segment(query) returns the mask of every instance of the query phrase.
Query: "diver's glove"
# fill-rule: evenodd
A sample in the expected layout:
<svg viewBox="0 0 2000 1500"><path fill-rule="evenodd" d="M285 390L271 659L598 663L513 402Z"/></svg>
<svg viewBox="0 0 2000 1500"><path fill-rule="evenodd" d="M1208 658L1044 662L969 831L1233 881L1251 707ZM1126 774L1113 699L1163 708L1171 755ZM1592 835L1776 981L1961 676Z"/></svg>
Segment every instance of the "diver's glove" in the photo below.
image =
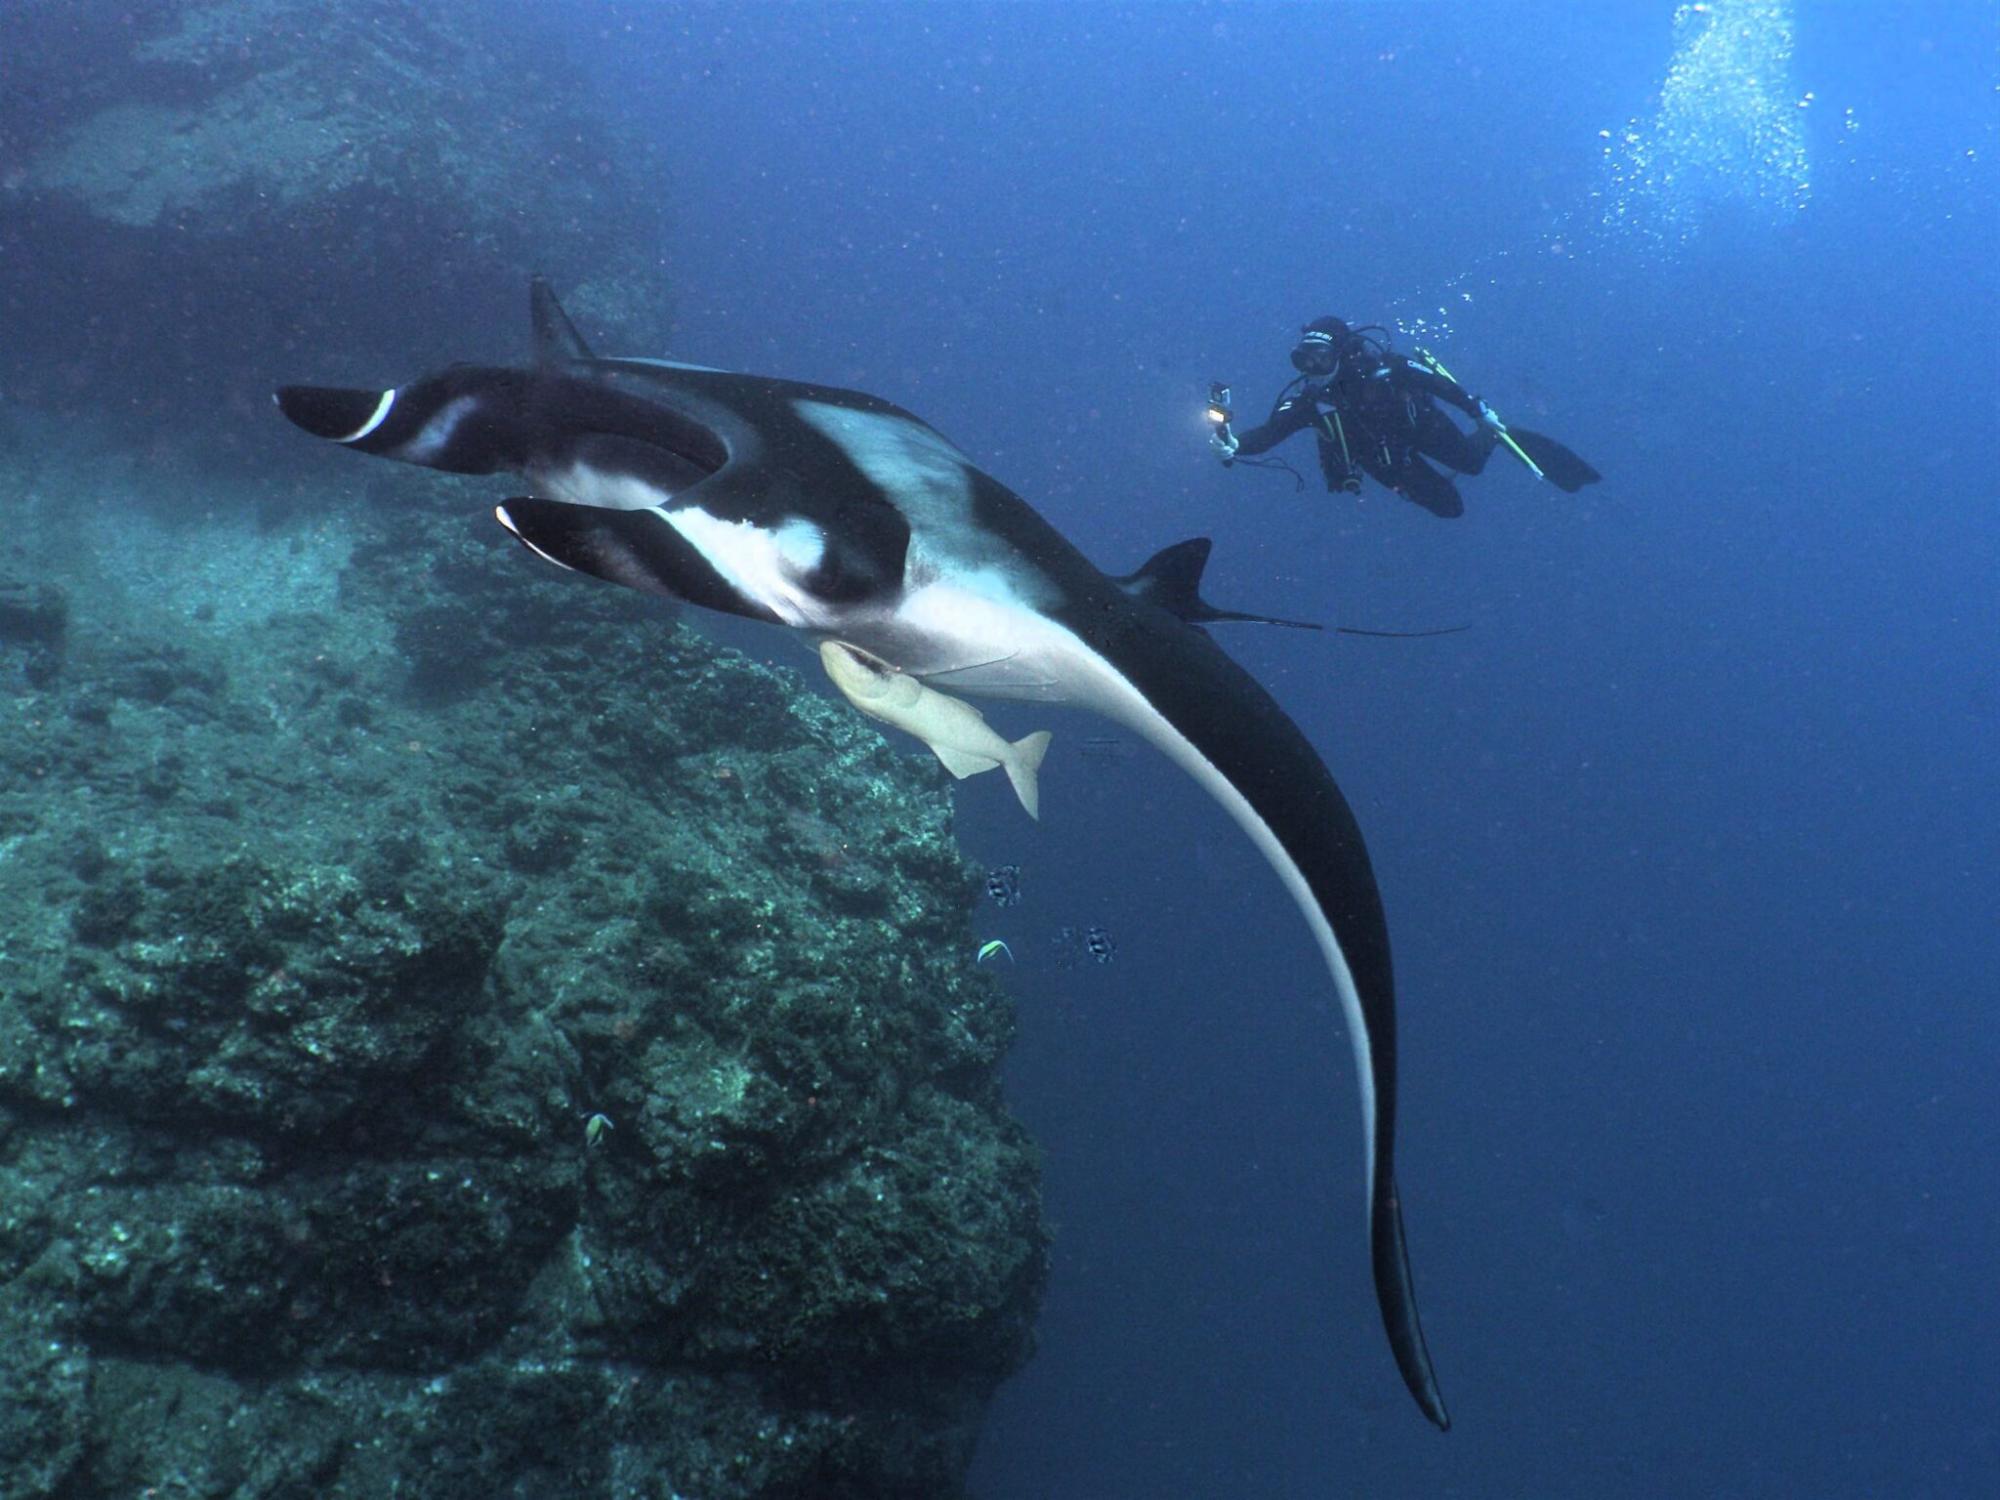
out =
<svg viewBox="0 0 2000 1500"><path fill-rule="evenodd" d="M1239 441L1225 424L1212 431L1209 438L1209 445L1224 465L1228 466L1232 463L1239 447Z"/></svg>
<svg viewBox="0 0 2000 1500"><path fill-rule="evenodd" d="M1497 436L1506 433L1506 426L1500 417L1482 398L1474 397L1480 424Z"/></svg>

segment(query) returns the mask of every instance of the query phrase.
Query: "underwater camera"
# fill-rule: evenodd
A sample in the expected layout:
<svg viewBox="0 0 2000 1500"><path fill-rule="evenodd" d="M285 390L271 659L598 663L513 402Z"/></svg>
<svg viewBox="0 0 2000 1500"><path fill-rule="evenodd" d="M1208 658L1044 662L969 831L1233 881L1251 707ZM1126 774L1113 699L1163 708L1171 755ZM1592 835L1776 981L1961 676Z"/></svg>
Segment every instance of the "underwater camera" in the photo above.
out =
<svg viewBox="0 0 2000 1500"><path fill-rule="evenodd" d="M1209 384L1207 398L1207 418L1216 428L1223 428L1229 425L1232 416L1230 387L1222 382L1216 381Z"/></svg>

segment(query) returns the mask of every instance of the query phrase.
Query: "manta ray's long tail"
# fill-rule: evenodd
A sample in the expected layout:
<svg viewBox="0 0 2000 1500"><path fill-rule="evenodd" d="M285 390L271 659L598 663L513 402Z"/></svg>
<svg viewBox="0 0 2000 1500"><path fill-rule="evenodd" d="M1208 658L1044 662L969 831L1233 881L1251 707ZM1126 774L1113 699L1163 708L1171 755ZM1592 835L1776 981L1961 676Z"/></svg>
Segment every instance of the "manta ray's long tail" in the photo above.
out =
<svg viewBox="0 0 2000 1500"><path fill-rule="evenodd" d="M1377 1299L1398 1369L1421 1410L1442 1430L1449 1426L1417 1313L1394 1169L1396 1114L1396 1034L1393 971L1380 895L1358 825L1342 793L1311 743L1263 688L1201 632L1183 625L1164 626L1155 615L1155 629L1131 629L1111 623L1088 640L1112 673L1133 689L1119 716L1179 764L1221 803L1263 853L1308 922L1339 995L1356 1062L1368 1151L1370 1254Z"/></svg>
<svg viewBox="0 0 2000 1500"><path fill-rule="evenodd" d="M1418 1314L1406 1247L1400 1203L1393 1175L1380 1178L1371 1197L1371 1262L1378 1303L1400 1374L1422 1410L1441 1430L1449 1430L1451 1424L1438 1387Z"/></svg>

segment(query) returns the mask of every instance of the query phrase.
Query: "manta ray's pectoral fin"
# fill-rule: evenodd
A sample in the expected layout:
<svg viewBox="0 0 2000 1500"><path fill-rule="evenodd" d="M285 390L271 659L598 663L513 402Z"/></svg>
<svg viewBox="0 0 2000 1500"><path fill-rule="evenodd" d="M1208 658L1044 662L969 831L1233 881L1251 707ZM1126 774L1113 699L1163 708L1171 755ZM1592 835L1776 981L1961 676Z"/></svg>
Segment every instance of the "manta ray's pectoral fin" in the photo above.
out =
<svg viewBox="0 0 2000 1500"><path fill-rule="evenodd" d="M1262 623L1294 628L1319 630L1325 628L1317 623L1215 608L1199 595L1201 577L1212 548L1211 539L1198 536L1167 547L1153 555L1136 572L1113 580L1128 594L1154 604L1194 625L1223 621Z"/></svg>

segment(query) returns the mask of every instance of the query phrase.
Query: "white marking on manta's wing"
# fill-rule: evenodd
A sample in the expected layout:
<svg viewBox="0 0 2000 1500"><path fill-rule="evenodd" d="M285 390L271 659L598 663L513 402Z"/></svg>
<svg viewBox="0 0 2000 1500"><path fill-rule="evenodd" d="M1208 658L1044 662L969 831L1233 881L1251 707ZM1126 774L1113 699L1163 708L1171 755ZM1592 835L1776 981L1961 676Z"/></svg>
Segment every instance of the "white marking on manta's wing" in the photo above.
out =
<svg viewBox="0 0 2000 1500"><path fill-rule="evenodd" d="M800 576L812 573L820 566L825 554L825 537L817 526L801 518L794 518L780 526L772 535L772 545L781 562Z"/></svg>
<svg viewBox="0 0 2000 1500"><path fill-rule="evenodd" d="M775 529L719 518L695 505L673 506L674 493L635 475L604 471L582 462L540 471L529 476L544 494L567 503L621 511L655 510L738 595L770 610L783 624L810 630L828 629L836 613L804 587L803 580L818 568L825 554L826 539L818 527L802 517L791 517Z"/></svg>
<svg viewBox="0 0 2000 1500"><path fill-rule="evenodd" d="M911 528L902 581L911 592L945 581L957 589L1048 612L1060 602L1060 592L1003 537L973 518L974 479L983 475L960 450L928 425L901 413L866 411L819 401L796 400L795 411L837 446L850 463L892 503Z"/></svg>
<svg viewBox="0 0 2000 1500"><path fill-rule="evenodd" d="M796 518L773 532L745 521L727 521L694 506L685 506L660 512L740 597L764 606L783 624L806 630L828 629L838 613L806 589L802 581L816 564L825 544L814 526Z"/></svg>
<svg viewBox="0 0 2000 1500"><path fill-rule="evenodd" d="M371 416L355 432L335 440L344 444L358 442L376 430L387 417L398 393L397 388L390 388L382 393Z"/></svg>
<svg viewBox="0 0 2000 1500"><path fill-rule="evenodd" d="M932 428L913 418L891 412L871 412L814 400L798 400L793 403L798 416L833 442L866 478L889 496L915 528L927 524L965 525L970 520L971 486L967 475L974 469L967 457Z"/></svg>
<svg viewBox="0 0 2000 1500"><path fill-rule="evenodd" d="M405 461L423 465L442 452L449 443L459 423L475 404L476 397L464 394L448 402L436 412L417 434L396 450L394 456Z"/></svg>
<svg viewBox="0 0 2000 1500"><path fill-rule="evenodd" d="M1065 664L1078 648L1075 636L1017 597L1007 577L995 570L976 570L945 582L931 582L905 592L894 611L866 624L850 623L849 633L866 632L876 644L869 648L928 683L988 697L1054 703L1069 701L1063 678Z"/></svg>
<svg viewBox="0 0 2000 1500"><path fill-rule="evenodd" d="M538 546L521 533L504 505L495 508L496 518L505 529L538 557L567 571L576 571L572 566Z"/></svg>

